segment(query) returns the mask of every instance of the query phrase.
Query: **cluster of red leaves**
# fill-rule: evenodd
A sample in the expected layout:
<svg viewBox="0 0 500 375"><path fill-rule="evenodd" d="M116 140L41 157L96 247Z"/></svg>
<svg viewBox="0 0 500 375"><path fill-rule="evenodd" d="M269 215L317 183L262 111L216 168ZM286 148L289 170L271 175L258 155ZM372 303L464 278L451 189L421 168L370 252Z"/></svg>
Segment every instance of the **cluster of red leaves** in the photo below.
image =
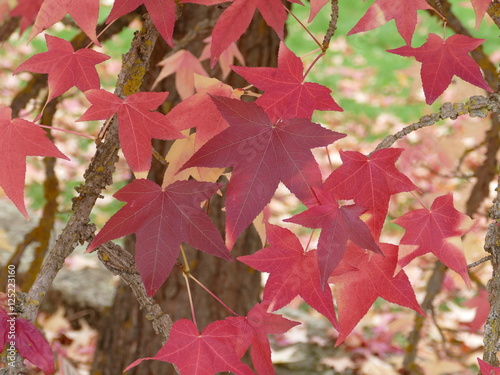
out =
<svg viewBox="0 0 500 375"><path fill-rule="evenodd" d="M218 371L232 371L240 375L254 372L239 360L250 347L254 368L260 374L273 374L267 334L284 332L297 324L273 313L298 295L327 318L340 333L337 344L344 340L378 297L410 308L422 314L407 276L402 268L417 256L431 252L469 283L465 258L454 243L468 230L466 217L454 209L452 194L436 198L431 208L410 212L393 221L407 230L399 245L378 243L392 195L415 190L416 186L394 166L402 149L381 150L367 156L349 150L341 153L343 164L324 181L310 149L327 146L344 136L310 121L314 110L342 111L325 86L305 81L303 63L285 45L281 43L277 68L232 66L232 70L264 92L255 103L244 103L232 89L218 81L202 87L193 95L194 73L207 74L194 56L184 50L170 57L165 66L175 61L175 70L164 70L162 78L174 72L188 84L189 90L179 92L185 100L166 116L154 111L166 98L168 93L136 93L123 100L101 89L95 66L110 57L89 49L74 50L69 42L46 34L48 51L33 56L16 69L48 74L49 101L75 86L85 92L91 106L79 121L106 119L117 113L120 142L131 169L136 172L148 170L151 160L151 139L176 139L184 137L179 131L196 126L196 148L179 171L194 167L233 168L226 194L226 243L200 205L220 188L220 184L192 180L175 182L161 187L148 180L135 180L114 195L127 204L105 224L89 247L88 252L109 241L133 232L137 234L136 262L148 293L151 297L165 281L177 259L181 243L185 242L203 251L230 261L230 251L237 238L270 201L281 181L308 209L286 220L311 228L322 228L317 249L303 249L297 237L289 230L268 224L266 228L270 246L238 260L270 275L264 290L263 302L257 305L245 316L232 317L212 323L200 334L194 323L183 319L175 323L169 340L153 359L175 363L183 374L212 374ZM484 41L456 34L445 40L432 33L423 47L410 47L419 9L430 9L425 1L400 0L398 7L386 0L377 0L349 34L367 31L393 19L407 45L388 51L403 56L413 56L422 63L422 80L427 103L431 103L448 87L454 74L486 90L491 91L468 53ZM23 193L26 155L64 157L33 122L11 118L10 108L0 108L0 146L1 154L0 185L25 216ZM227 49L244 33L257 9L282 40L286 13L280 0L233 0L220 17L213 31L210 46L212 68ZM95 31L99 6L98 0L61 0L21 1L11 14L23 16L21 30L34 22L30 38L56 23L68 12L95 44L99 45ZM144 4L161 35L171 46L177 0L116 0L107 21L111 22ZM19 352L47 373L54 371L45 342L27 343L19 339ZM42 335L30 324L19 319L19 334L36 338ZM474 0L476 16L480 21L488 1ZM310 22L327 0L314 0L311 4ZM181 2L214 5L227 0L184 0ZM7 314L0 310L1 328L5 331ZM330 284L336 287L337 320ZM26 348L38 348L34 354Z"/></svg>

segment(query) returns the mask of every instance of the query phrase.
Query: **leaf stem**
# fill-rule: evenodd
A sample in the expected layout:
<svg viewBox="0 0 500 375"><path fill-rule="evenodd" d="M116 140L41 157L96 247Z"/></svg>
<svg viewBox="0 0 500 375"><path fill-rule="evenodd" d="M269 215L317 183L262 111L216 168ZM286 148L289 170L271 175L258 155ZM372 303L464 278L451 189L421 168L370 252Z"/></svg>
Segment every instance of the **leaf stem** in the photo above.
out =
<svg viewBox="0 0 500 375"><path fill-rule="evenodd" d="M89 139L94 140L94 138L88 135L78 132L69 130L46 125L40 124L34 124L40 127L49 129L54 130L56 130L72 134L84 137Z"/></svg>
<svg viewBox="0 0 500 375"><path fill-rule="evenodd" d="M308 68L304 74L304 80L312 68L317 62L321 57L325 55L325 52L321 52L314 60Z"/></svg>
<svg viewBox="0 0 500 375"><path fill-rule="evenodd" d="M115 20L108 24L96 37L98 39L116 20L115 18ZM87 49L95 43L92 41L84 48Z"/></svg>
<svg viewBox="0 0 500 375"><path fill-rule="evenodd" d="M183 273L183 277L185 278L187 288L188 296L190 304L191 312L193 321L197 329L199 330L198 327L195 312L192 298L189 281L188 274L190 277L190 274Z"/></svg>
<svg viewBox="0 0 500 375"><path fill-rule="evenodd" d="M312 240L315 230L316 229L312 229L311 234L310 236L307 244L304 251L307 252L309 249L310 244Z"/></svg>
<svg viewBox="0 0 500 375"><path fill-rule="evenodd" d="M414 192L414 191L409 192L411 193L411 194L419 203L424 209L429 210L418 197Z"/></svg>
<svg viewBox="0 0 500 375"><path fill-rule="evenodd" d="M212 292L198 280L191 274L189 273L186 275L193 280L199 285L208 293L215 299L232 314L236 316L241 316L235 312L229 307L220 299Z"/></svg>
<svg viewBox="0 0 500 375"><path fill-rule="evenodd" d="M299 23L302 27L311 37L321 50L323 50L323 46L322 45L309 30L294 14L292 11L285 6L283 5L286 11Z"/></svg>

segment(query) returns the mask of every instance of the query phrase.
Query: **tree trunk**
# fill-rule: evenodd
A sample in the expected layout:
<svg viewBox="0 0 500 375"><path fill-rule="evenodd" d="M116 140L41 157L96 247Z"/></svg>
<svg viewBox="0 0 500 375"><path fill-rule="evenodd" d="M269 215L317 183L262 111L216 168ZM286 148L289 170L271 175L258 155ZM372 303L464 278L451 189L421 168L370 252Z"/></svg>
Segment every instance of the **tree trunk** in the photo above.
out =
<svg viewBox="0 0 500 375"><path fill-rule="evenodd" d="M92 374L97 375L120 375L125 367L138 358L154 356L161 346L161 339L154 331L144 312L139 310L137 301L129 288L125 285L120 285L108 316L103 320L94 360ZM185 246L185 248L192 274L236 312L245 315L258 300L260 292L260 273L237 261L231 263ZM274 32L266 26L260 15L256 15L249 30L243 35L238 44L248 66L275 66L279 40ZM192 319L186 284L181 271L174 267L167 281L154 297L166 312L175 321L183 318ZM212 321L224 318L230 314L212 297L195 283L191 283L191 290L198 326L201 330ZM220 7L203 7L195 5L184 5L174 33L174 40L180 40L204 21L217 19L222 10ZM241 234L232 251L232 257L254 253L263 246L253 226ZM176 374L171 364L155 361L146 361L129 371L129 375ZM226 214L221 210L224 206L223 198L216 195L211 199L209 215L223 234ZM149 88L160 70L155 65L170 49L164 42L157 44L149 74L143 84L145 88ZM204 45L201 40L210 35L210 30L201 30L194 40L185 46L196 56L199 56ZM178 102L173 79L166 79L158 90L170 92L167 107ZM159 182L163 175L163 167L159 163L154 165L148 177ZM226 81L234 87L243 87L246 83L239 77L232 73ZM169 146L168 142L155 142L153 147L164 156Z"/></svg>

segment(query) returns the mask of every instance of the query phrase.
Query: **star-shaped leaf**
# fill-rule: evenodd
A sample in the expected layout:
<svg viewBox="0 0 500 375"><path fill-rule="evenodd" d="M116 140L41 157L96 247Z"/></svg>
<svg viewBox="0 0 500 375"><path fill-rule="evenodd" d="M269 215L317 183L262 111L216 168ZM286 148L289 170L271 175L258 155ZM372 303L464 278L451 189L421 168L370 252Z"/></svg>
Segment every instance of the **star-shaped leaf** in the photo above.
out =
<svg viewBox="0 0 500 375"><path fill-rule="evenodd" d="M316 83L304 82L303 64L300 58L287 48L285 44L281 43L279 51L278 62L278 68L247 67L233 66L232 69L256 87L264 91L264 94L258 98L257 103L264 108L271 120L284 119L299 117L310 119L314 110L326 110L343 111L331 96L331 90L326 87Z"/></svg>
<svg viewBox="0 0 500 375"><path fill-rule="evenodd" d="M253 371L245 364L241 362L235 350L235 344L237 336L237 331L235 327L230 325L223 321L215 321L208 325L200 334L194 323L186 319L181 319L174 323L170 332L170 337L166 344L162 347L154 357L144 358L136 360L123 371L126 371L136 366L145 360L158 360L175 364L179 370L181 375L212 375L221 372L230 371L237 375L255 375Z"/></svg>
<svg viewBox="0 0 500 375"><path fill-rule="evenodd" d="M198 249L218 257L231 261L232 259L216 227L207 215L200 207L200 203L208 199L219 189L221 185L205 182L191 181L177 181L163 189L151 180L137 179L114 194L115 198L126 203L104 226L91 243L87 251L91 251L106 242L136 232L136 250L135 257L137 266L149 296L152 296L167 278L178 257L181 243L185 242Z"/></svg>
<svg viewBox="0 0 500 375"><path fill-rule="evenodd" d="M386 216L391 195L417 189L415 185L403 174L396 168L395 163L404 149L387 148L376 151L369 157L355 151L339 151L343 164L331 173L325 182L324 189L332 191L337 199L349 200L354 199L356 203L366 208L372 216L367 223L375 238L379 237Z"/></svg>
<svg viewBox="0 0 500 375"><path fill-rule="evenodd" d="M473 38L464 35L456 34L444 40L438 35L431 33L428 37L426 43L416 49L408 45L396 49L388 50L388 52L404 56L413 56L418 61L422 63L421 70L421 74L422 82L427 104L432 104L446 89L450 84L454 75L491 93L492 90L484 79L478 65L468 53L474 50L486 40Z"/></svg>
<svg viewBox="0 0 500 375"><path fill-rule="evenodd" d="M394 273L398 259L398 247L390 244L379 244L385 257L378 254L369 253L350 242L342 262L329 280L335 287L339 318L340 332L336 345L340 344L351 332L379 296L386 300L412 309L421 314L425 315L415 298L415 294L407 276L402 270L394 277Z"/></svg>
<svg viewBox="0 0 500 375"><path fill-rule="evenodd" d="M24 184L26 172L26 156L42 156L57 157L69 160L65 155L61 153L53 143L46 136L46 132L34 123L23 119L11 119L12 111L10 107L0 107L0 161L0 186L24 216L28 219L28 214L25 207L24 200Z"/></svg>
<svg viewBox="0 0 500 375"><path fill-rule="evenodd" d="M98 89L100 85L99 77L95 68L95 65L107 60L111 57L89 49L81 49L75 52L70 42L50 35L45 35L48 51L37 54L33 56L16 68L14 74L25 70L37 73L43 73L48 74L48 80L49 94L48 101L62 94L72 87L75 86L82 91L86 91L92 89Z"/></svg>
<svg viewBox="0 0 500 375"><path fill-rule="evenodd" d="M273 314L266 311L267 303L263 302L255 305L246 316L234 317L226 318L224 322L235 327L238 333L238 337L235 346L235 350L239 357L243 356L249 347L251 347L251 356L253 365L260 375L274 375L275 373L271 359L271 350L267 334L281 334L301 323L291 321L277 314Z"/></svg>
<svg viewBox="0 0 500 375"><path fill-rule="evenodd" d="M99 0L44 0L38 13L33 27L28 38L30 40L44 30L50 27L63 18L67 14L71 15L76 23L93 42L98 46L100 46L96 33L96 29L99 13ZM36 0L32 2L36 3Z"/></svg>
<svg viewBox="0 0 500 375"><path fill-rule="evenodd" d="M381 254L381 250L375 241L368 227L359 217L367 209L357 205L348 205L340 206L331 194L315 189L319 205L309 209L284 221L291 222L310 228L320 228L322 229L318 243L318 252L317 256L319 268L322 290L326 287L328 278L340 262L344 255L348 240L352 241L361 247L375 252Z"/></svg>
<svg viewBox="0 0 500 375"><path fill-rule="evenodd" d="M141 5L145 6L147 11L150 16L152 21L160 34L162 36L169 46L173 47L173 38L172 38L176 16L176 0L115 0L111 11L106 21L108 24L114 21L120 17L133 11Z"/></svg>
<svg viewBox="0 0 500 375"><path fill-rule="evenodd" d="M131 169L135 172L148 171L151 165L152 153L151 139L175 139L185 137L168 120L163 114L151 111L156 109L168 97L168 92L141 92L130 95L123 100L117 96L102 89L86 91L85 95L92 105L77 121L104 120L117 113L119 125L119 139L126 159Z"/></svg>
<svg viewBox="0 0 500 375"><path fill-rule="evenodd" d="M392 221L407 230L400 242L399 259L399 266L404 267L415 258L430 252L434 254L447 266L456 272L461 276L468 286L470 286L467 263L464 255L460 247L461 241L460 237L469 231L471 227L471 219L466 215L456 210L453 205L453 197L452 192L435 199L430 210L426 209L420 209L409 212L398 218Z"/></svg>
<svg viewBox="0 0 500 375"><path fill-rule="evenodd" d="M316 201L310 187L320 186L322 182L319 168L310 150L312 148L325 146L345 136L326 129L305 119L294 119L281 121L273 125L261 107L254 103L246 103L238 100L221 97L213 97L214 102L230 127L209 140L181 169L195 166L220 168L230 166L234 167L227 190L226 207L227 212L226 233L227 248L231 248L239 235L252 221L271 199L281 180L305 205Z"/></svg>
<svg viewBox="0 0 500 375"><path fill-rule="evenodd" d="M238 260L259 271L270 273L265 285L263 299L271 305L273 311L280 309L289 303L294 297L299 296L303 298L305 302L329 319L334 327L338 328L333 302L332 293L329 287L322 291L317 258L317 250L304 251L297 237L290 230L274 225L266 224L266 232L270 246L250 255L238 257Z"/></svg>
<svg viewBox="0 0 500 375"><path fill-rule="evenodd" d="M399 0L396 7L393 0L376 0L368 9L367 11L354 27L347 35L350 35L375 29L379 27L393 19L395 20L398 31L409 46L417 23L417 10L424 9L433 9L425 0Z"/></svg>

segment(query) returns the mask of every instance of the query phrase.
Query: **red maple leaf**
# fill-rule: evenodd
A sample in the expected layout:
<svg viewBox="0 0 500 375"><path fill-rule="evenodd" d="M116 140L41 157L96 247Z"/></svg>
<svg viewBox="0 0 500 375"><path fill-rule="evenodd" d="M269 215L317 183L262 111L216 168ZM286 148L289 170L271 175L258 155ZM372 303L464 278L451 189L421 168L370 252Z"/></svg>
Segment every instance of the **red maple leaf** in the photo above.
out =
<svg viewBox="0 0 500 375"><path fill-rule="evenodd" d="M364 249L368 249L381 254L381 250L373 238L368 226L358 217L367 210L359 205L348 205L340 206L334 198L332 194L316 189L315 190L319 205L283 221L292 222L310 228L322 228L318 243L318 252L317 256L320 275L321 285L324 291L327 284L328 278L340 262L344 255L348 240L352 241Z"/></svg>
<svg viewBox="0 0 500 375"><path fill-rule="evenodd" d="M247 103L238 100L220 97L213 97L214 102L230 127L209 140L180 170L195 166L220 168L230 166L234 167L227 190L226 207L227 211L226 232L226 245L231 248L239 235L263 209L270 200L281 180L305 205L316 201L310 187L322 185L321 176L319 168L310 150L312 148L325 146L345 136L326 129L305 119L295 119L280 121L273 125L261 107L254 103Z"/></svg>
<svg viewBox="0 0 500 375"><path fill-rule="evenodd" d="M144 358L136 360L123 371L127 371L136 366L144 360L158 360L175 364L179 370L181 375L212 375L219 372L230 371L237 375L255 375L253 371L245 364L241 362L235 350L235 344L237 336L237 331L235 327L230 325L223 321L215 321L208 325L200 334L194 323L186 319L181 319L174 323L170 332L170 337L166 344L162 347L154 357Z"/></svg>
<svg viewBox="0 0 500 375"><path fill-rule="evenodd" d="M29 41L44 30L50 27L63 18L66 14L70 14L81 29L97 46L100 46L96 33L96 29L99 13L99 0L44 0L38 13L33 27L30 32L28 39Z"/></svg>
<svg viewBox="0 0 500 375"><path fill-rule="evenodd" d="M237 41L248 28L256 10L258 9L265 21L277 34L282 41L284 38L284 27L287 16L286 11L281 0L233 0L232 4L225 10L219 18L212 32L211 61L211 67L213 68L222 52L226 50L233 42ZM301 4L300 0L287 0L293 3ZM196 1L188 1L191 2L200 2Z"/></svg>
<svg viewBox="0 0 500 375"><path fill-rule="evenodd" d="M10 16L15 17L21 17L20 30L21 35L26 29L28 27L34 23L37 16L40 10L40 8L44 0L19 0L17 6L10 11Z"/></svg>
<svg viewBox="0 0 500 375"><path fill-rule="evenodd" d="M175 73L175 85L181 99L185 99L194 94L194 73L204 76L208 76L208 75L198 59L190 52L186 50L179 50L179 51L167 57L157 64L158 65L163 67L153 85L153 88L163 79Z"/></svg>
<svg viewBox="0 0 500 375"><path fill-rule="evenodd" d="M41 369L46 374L53 374L55 371L55 366L53 354L49 344L40 331L29 321L13 315L9 315L0 307L0 347L3 348L12 341L20 355L28 360L34 365ZM15 324L15 337L10 337L10 332L12 335L11 324Z"/></svg>
<svg viewBox="0 0 500 375"><path fill-rule="evenodd" d="M500 375L500 367L495 367L486 362L479 358L477 358L480 369L482 375Z"/></svg>
<svg viewBox="0 0 500 375"><path fill-rule="evenodd" d="M172 38L176 16L176 0L115 0L111 11L106 21L107 25L120 17L131 12L143 4L146 8L150 16L152 21L160 34L162 36L169 46L173 47L173 38Z"/></svg>
<svg viewBox="0 0 500 375"><path fill-rule="evenodd" d="M492 1L493 0L471 0L472 5L475 13L476 19L476 30L478 30L481 23L488 8Z"/></svg>
<svg viewBox="0 0 500 375"><path fill-rule="evenodd" d="M376 0L368 9L364 15L347 35L350 35L375 29L379 27L393 19L395 20L398 31L409 46L417 23L417 10L424 9L434 9L424 0L399 0L396 7L393 0Z"/></svg>
<svg viewBox="0 0 500 375"><path fill-rule="evenodd" d="M232 70L243 77L250 83L256 87L264 91L264 94L257 99L257 104L264 108L266 112L272 120L300 117L310 119L314 110L328 110L343 111L331 97L331 90L326 87L316 83L304 82L303 64L300 58L287 48L285 44L281 42L278 58L278 68L263 68L257 67L251 68L247 67L233 66Z"/></svg>
<svg viewBox="0 0 500 375"><path fill-rule="evenodd" d="M332 291L328 288L322 291L317 258L317 250L304 251L297 237L289 230L278 226L267 224L266 229L268 240L271 245L251 255L241 256L236 259L259 271L271 273L265 284L263 300L268 302L274 311L286 306L294 297L299 295L312 307L329 319L333 326L338 329L338 325L333 304Z"/></svg>
<svg viewBox="0 0 500 375"><path fill-rule="evenodd" d="M24 184L26 172L26 156L42 156L57 157L69 160L69 158L59 151L49 138L46 137L46 132L34 123L23 119L11 119L12 111L10 107L0 107L0 161L0 185L11 200L25 217L28 218L28 214L25 207L24 200Z"/></svg>
<svg viewBox="0 0 500 375"><path fill-rule="evenodd" d="M435 199L430 210L426 209L420 209L409 212L392 221L407 230L400 242L399 259L399 265L401 268L405 266L415 258L430 252L434 253L445 265L459 274L470 288L470 282L467 264L465 257L459 246L461 241L459 238L469 231L471 226L471 219L466 215L456 210L453 205L453 197L452 192Z"/></svg>
<svg viewBox="0 0 500 375"><path fill-rule="evenodd" d="M70 42L50 35L45 35L48 51L37 54L33 56L16 68L13 74L26 70L37 73L44 73L48 74L48 80L49 94L48 101L62 94L72 87L75 86L82 91L100 88L100 82L95 65L100 63L109 59L110 57L101 53L88 49L81 49L75 52Z"/></svg>
<svg viewBox="0 0 500 375"><path fill-rule="evenodd" d="M216 227L207 215L200 207L200 203L206 200L219 189L221 185L205 182L191 181L177 181L163 189L151 180L137 179L114 194L115 198L126 203L104 226L91 243L87 251L92 251L105 242L122 237L131 233L136 233L136 250L135 257L137 266L149 296L153 295L166 279L177 259L181 243L185 242L192 246L209 254L231 261L232 259Z"/></svg>
<svg viewBox="0 0 500 375"><path fill-rule="evenodd" d="M123 100L117 96L102 89L85 91L86 96L92 105L77 121L104 120L117 113L119 125L119 137L124 155L131 169L135 172L148 171L151 165L152 153L151 139L175 139L184 137L168 120L163 114L151 111L156 109L168 97L168 92L141 92L130 95Z"/></svg>
<svg viewBox="0 0 500 375"><path fill-rule="evenodd" d="M349 200L354 199L357 204L366 208L372 216L367 223L376 239L378 238L383 227L388 208L390 196L397 193L418 189L411 181L395 167L395 163L404 149L387 148L376 151L369 157L355 151L339 151L343 164L332 172L325 182L324 189L332 191L337 199Z"/></svg>
<svg viewBox="0 0 500 375"><path fill-rule="evenodd" d="M410 308L423 315L425 314L417 302L410 282L403 270L394 277L394 273L398 259L398 246L380 243L380 247L385 257L377 254L368 253L351 242L339 266L333 273L328 281L334 284L339 317L340 331L336 346L340 344L350 333L367 312L376 299L380 297L390 302Z"/></svg>
<svg viewBox="0 0 500 375"><path fill-rule="evenodd" d="M291 321L279 315L266 312L269 303L263 302L255 305L246 316L234 317L229 317L224 320L225 323L234 326L237 330L237 339L235 345L235 349L238 356L242 357L250 346L252 362L259 375L269 374L267 375L274 375L275 373L271 359L271 350L267 334L279 334L284 333L300 323Z"/></svg>
<svg viewBox="0 0 500 375"><path fill-rule="evenodd" d="M444 40L438 35L430 33L425 44L415 49L409 45L386 51L403 56L413 56L418 61L422 63L421 70L421 74L422 82L427 104L432 104L445 90L449 86L454 75L491 93L492 90L484 79L477 63L468 54L480 45L486 40L473 38L467 36L456 34Z"/></svg>

